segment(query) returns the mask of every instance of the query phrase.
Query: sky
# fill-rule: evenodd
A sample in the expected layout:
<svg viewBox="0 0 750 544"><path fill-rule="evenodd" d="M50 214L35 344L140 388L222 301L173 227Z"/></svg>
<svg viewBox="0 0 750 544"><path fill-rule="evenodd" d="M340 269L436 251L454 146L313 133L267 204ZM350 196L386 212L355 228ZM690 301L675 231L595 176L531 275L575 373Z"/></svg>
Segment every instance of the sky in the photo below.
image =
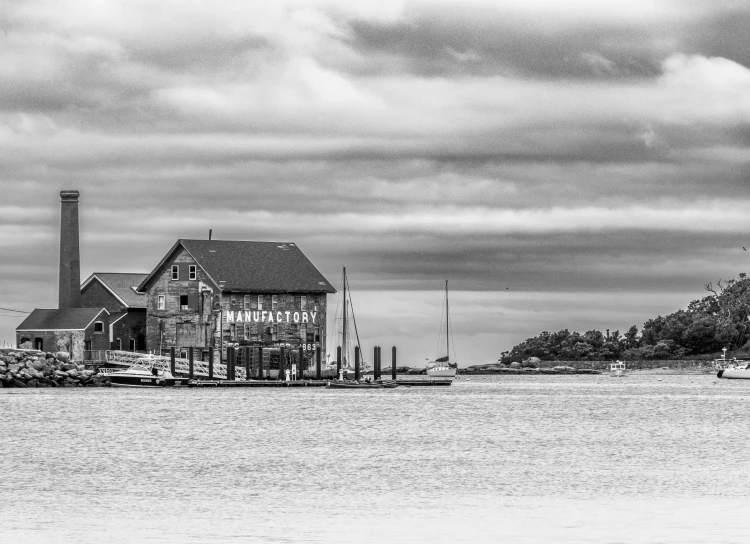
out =
<svg viewBox="0 0 750 544"><path fill-rule="evenodd" d="M444 279L450 279L454 347L461 365L489 363L518 342L547 330L624 329L683 307L705 294L703 284L749 271L750 227L750 4L741 0L714 1L592 0L221 2L44 0L0 2L0 307L27 311L56 306L60 189L80 190L82 280L94 271L149 272L179 237L218 239L294 241L335 286L342 266L347 266L363 347L398 345L401 363L416 365L437 355ZM0 341L11 342L20 319L0 310Z"/></svg>

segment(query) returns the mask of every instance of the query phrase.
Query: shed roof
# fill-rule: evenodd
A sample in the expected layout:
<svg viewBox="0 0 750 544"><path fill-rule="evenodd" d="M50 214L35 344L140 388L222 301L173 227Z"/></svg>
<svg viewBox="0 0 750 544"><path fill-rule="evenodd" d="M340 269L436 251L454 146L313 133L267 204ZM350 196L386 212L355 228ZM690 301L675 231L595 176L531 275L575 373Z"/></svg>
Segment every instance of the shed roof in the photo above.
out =
<svg viewBox="0 0 750 544"><path fill-rule="evenodd" d="M144 293L151 282L161 271L180 247L184 248L212 280L221 291L269 293L310 293L315 292L332 293L336 291L333 287L294 243L284 242L231 241L217 240L192 240L180 239L150 274L143 281L137 289Z"/></svg>
<svg viewBox="0 0 750 544"><path fill-rule="evenodd" d="M69 308L67 309L35 309L15 330L20 331L66 330L84 330L104 312L109 316L109 312L103 308Z"/></svg>
<svg viewBox="0 0 750 544"><path fill-rule="evenodd" d="M145 308L147 303L145 293L136 292L138 285L149 275L145 273L107 273L95 272L81 286L82 290L93 281L98 281L127 307L134 308Z"/></svg>

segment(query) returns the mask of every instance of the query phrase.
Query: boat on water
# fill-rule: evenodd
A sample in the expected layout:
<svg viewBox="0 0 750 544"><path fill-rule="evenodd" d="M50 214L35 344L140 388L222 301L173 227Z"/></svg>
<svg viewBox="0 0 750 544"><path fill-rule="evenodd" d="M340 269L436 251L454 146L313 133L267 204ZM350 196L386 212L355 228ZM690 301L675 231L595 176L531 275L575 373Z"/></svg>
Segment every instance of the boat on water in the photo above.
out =
<svg viewBox="0 0 750 544"><path fill-rule="evenodd" d="M326 389L389 389L399 387L397 383L393 381L362 382L351 381L329 381L326 385Z"/></svg>
<svg viewBox="0 0 750 544"><path fill-rule="evenodd" d="M446 356L439 358L427 364L426 374L431 377L442 377L455 378L457 373L457 363L450 363L450 325L449 310L448 287L448 280L445 281L445 315L446 319L445 324ZM442 323L441 328L442 331Z"/></svg>
<svg viewBox="0 0 750 544"><path fill-rule="evenodd" d="M336 352L336 347L341 347L341 354L340 369L337 362L326 366L326 370L338 374L337 378L339 382L356 380L361 377L368 368L364 358L364 353L361 348L351 295L351 289L348 282L346 267L342 267L341 297L338 301L335 317L335 321L340 323L338 334L329 338L334 342L332 352ZM359 368L357 368L357 356L351 356L356 347L359 352Z"/></svg>
<svg viewBox="0 0 750 544"><path fill-rule="evenodd" d="M616 361L610 364L610 377L626 377L626 366L624 362L620 361Z"/></svg>
<svg viewBox="0 0 750 544"><path fill-rule="evenodd" d="M117 371L107 374L112 386L117 387L155 387L178 386L187 386L190 378L180 378L174 377L168 369L161 368L155 365L153 361L147 357L138 360L132 365L125 370Z"/></svg>

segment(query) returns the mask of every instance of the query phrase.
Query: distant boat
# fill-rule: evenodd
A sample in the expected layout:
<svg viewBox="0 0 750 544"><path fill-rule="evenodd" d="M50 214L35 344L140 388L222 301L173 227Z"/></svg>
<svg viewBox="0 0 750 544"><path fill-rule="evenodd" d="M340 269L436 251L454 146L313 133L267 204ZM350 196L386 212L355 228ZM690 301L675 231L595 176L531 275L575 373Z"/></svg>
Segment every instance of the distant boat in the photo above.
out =
<svg viewBox="0 0 750 544"><path fill-rule="evenodd" d="M734 359L730 361L725 361L725 366L717 371L717 378L734 379L750 379L750 361Z"/></svg>
<svg viewBox="0 0 750 544"><path fill-rule="evenodd" d="M626 367L624 362L620 361L616 361L610 365L610 377L626 377Z"/></svg>
<svg viewBox="0 0 750 544"><path fill-rule="evenodd" d="M426 374L431 377L447 377L454 378L457 373L457 363L450 363L450 327L449 310L448 287L448 279L445 282L445 312L446 320L445 324L446 344L446 356L439 358L432 362L427 364Z"/></svg>
<svg viewBox="0 0 750 544"><path fill-rule="evenodd" d="M353 305L351 299L351 290L348 284L348 280L346 270L343 266L342 273L341 323L340 331L336 340L340 341L341 353L341 376L336 376L340 379L344 377L351 380L355 374L355 359L350 352L354 350L350 344L354 344L356 338L356 345L359 349L360 358L359 363L361 377L368 368L364 359L364 353L361 348ZM337 365L335 361L326 365L326 370L335 372ZM338 322L339 317L338 310L336 319ZM335 348L329 351L334 352Z"/></svg>

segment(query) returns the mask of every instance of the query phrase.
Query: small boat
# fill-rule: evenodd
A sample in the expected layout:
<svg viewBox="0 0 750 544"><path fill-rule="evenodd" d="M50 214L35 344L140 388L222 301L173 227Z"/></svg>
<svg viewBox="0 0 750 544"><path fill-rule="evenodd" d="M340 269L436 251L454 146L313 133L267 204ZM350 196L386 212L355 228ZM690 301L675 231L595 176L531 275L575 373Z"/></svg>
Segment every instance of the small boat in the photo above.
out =
<svg viewBox="0 0 750 544"><path fill-rule="evenodd" d="M450 323L449 316L448 293L448 279L445 282L445 311L446 321L445 325L446 343L446 356L437 359L427 365L426 374L431 377L444 377L455 378L457 373L457 363L450 363Z"/></svg>
<svg viewBox="0 0 750 544"><path fill-rule="evenodd" d="M717 378L734 379L750 379L750 361L733 359L732 361L726 361L724 368L719 369L717 373Z"/></svg>
<svg viewBox="0 0 750 544"><path fill-rule="evenodd" d="M371 382L369 383L365 382L347 381L343 382L337 381L329 381L326 385L326 389L381 389L385 388L384 384L375 382Z"/></svg>
<svg viewBox="0 0 750 544"><path fill-rule="evenodd" d="M610 377L626 377L626 370L625 363L621 361L616 361L610 365Z"/></svg>
<svg viewBox="0 0 750 544"><path fill-rule="evenodd" d="M148 358L142 358L125 370L112 372L107 375L113 387L155 387L178 386L188 386L189 378L175 378L168 369L160 368L154 364L152 360Z"/></svg>

